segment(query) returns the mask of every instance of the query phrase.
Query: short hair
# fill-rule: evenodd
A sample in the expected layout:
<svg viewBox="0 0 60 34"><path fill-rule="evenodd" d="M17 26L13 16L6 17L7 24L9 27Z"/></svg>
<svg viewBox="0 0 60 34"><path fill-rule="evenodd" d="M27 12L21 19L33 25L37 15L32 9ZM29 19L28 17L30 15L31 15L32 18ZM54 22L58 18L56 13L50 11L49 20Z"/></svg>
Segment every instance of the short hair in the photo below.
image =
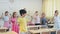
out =
<svg viewBox="0 0 60 34"><path fill-rule="evenodd" d="M45 15L45 13L43 11L41 15Z"/></svg>
<svg viewBox="0 0 60 34"><path fill-rule="evenodd" d="M22 8L19 12L22 17L22 14L26 14L27 12L27 11L23 9Z"/></svg>
<svg viewBox="0 0 60 34"><path fill-rule="evenodd" d="M55 13L59 12L57 11L59 10L55 10Z"/></svg>
<svg viewBox="0 0 60 34"><path fill-rule="evenodd" d="M5 11L5 14L9 12L7 11Z"/></svg>
<svg viewBox="0 0 60 34"><path fill-rule="evenodd" d="M38 13L38 11L34 12L37 13Z"/></svg>

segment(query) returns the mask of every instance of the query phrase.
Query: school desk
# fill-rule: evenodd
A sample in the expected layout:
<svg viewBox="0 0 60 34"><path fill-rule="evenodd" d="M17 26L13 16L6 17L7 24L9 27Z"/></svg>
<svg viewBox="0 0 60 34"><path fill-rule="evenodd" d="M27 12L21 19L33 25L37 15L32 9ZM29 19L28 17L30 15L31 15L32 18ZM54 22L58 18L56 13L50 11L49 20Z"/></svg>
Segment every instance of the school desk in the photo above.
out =
<svg viewBox="0 0 60 34"><path fill-rule="evenodd" d="M50 26L54 26L54 24L47 24Z"/></svg>
<svg viewBox="0 0 60 34"><path fill-rule="evenodd" d="M39 29L39 28L43 26L41 25L34 25L32 26L28 26L28 29L30 30L33 29L31 30L35 29Z"/></svg>
<svg viewBox="0 0 60 34"><path fill-rule="evenodd" d="M5 27L4 27L0 27L0 29L9 29Z"/></svg>
<svg viewBox="0 0 60 34"><path fill-rule="evenodd" d="M35 25L31 26L28 26L28 28L37 27L42 27L42 25Z"/></svg>
<svg viewBox="0 0 60 34"><path fill-rule="evenodd" d="M0 27L0 32L7 32L5 31L9 28L4 27Z"/></svg>
<svg viewBox="0 0 60 34"><path fill-rule="evenodd" d="M43 34L50 34L51 32L55 32L56 30L54 28L50 29L45 28L47 29L43 28L42 29L34 30L30 30L28 31L32 34L38 34L36 33Z"/></svg>
<svg viewBox="0 0 60 34"><path fill-rule="evenodd" d="M46 26L44 25L35 25L31 26L28 26L28 28L32 28L37 27L35 28Z"/></svg>
<svg viewBox="0 0 60 34"><path fill-rule="evenodd" d="M17 34L17 33L13 31L8 31L10 32L0 32L0 34Z"/></svg>
<svg viewBox="0 0 60 34"><path fill-rule="evenodd" d="M28 28L37 27L41 27L45 25L31 25L33 26L28 26ZM53 24L49 24L47 25L54 26L54 24Z"/></svg>

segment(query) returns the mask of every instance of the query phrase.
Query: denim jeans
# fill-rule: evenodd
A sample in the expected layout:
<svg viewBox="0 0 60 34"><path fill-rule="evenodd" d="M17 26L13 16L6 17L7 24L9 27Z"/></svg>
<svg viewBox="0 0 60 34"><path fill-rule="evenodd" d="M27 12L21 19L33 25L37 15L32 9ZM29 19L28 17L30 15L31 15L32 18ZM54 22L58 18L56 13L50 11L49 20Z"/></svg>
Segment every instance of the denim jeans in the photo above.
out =
<svg viewBox="0 0 60 34"><path fill-rule="evenodd" d="M51 32L51 34L56 34L56 32Z"/></svg>

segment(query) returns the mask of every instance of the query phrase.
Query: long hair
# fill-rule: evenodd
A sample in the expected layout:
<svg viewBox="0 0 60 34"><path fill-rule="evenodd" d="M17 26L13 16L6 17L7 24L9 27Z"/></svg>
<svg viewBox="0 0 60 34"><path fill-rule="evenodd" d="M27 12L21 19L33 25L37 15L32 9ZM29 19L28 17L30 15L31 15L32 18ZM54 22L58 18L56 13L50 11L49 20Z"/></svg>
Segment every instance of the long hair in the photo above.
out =
<svg viewBox="0 0 60 34"><path fill-rule="evenodd" d="M13 15L13 19L16 12L13 12L13 13L12 17Z"/></svg>

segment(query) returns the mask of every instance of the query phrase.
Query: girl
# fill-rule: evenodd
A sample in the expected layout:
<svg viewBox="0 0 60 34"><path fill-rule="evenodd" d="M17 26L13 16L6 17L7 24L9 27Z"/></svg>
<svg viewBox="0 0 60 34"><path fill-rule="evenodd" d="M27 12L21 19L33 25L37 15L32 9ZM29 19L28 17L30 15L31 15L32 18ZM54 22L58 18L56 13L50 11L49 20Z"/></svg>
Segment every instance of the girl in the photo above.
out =
<svg viewBox="0 0 60 34"><path fill-rule="evenodd" d="M38 11L36 11L33 17L34 19L35 25L40 25L40 17L38 13Z"/></svg>
<svg viewBox="0 0 60 34"><path fill-rule="evenodd" d="M4 23L4 27L5 27L9 28L10 24L9 23L10 21L9 20L8 11L6 11L5 14L4 18L3 16Z"/></svg>
<svg viewBox="0 0 60 34"><path fill-rule="evenodd" d="M12 25L12 31L14 31L18 33L19 34L19 28L17 23L17 19L16 12L13 12L13 15L11 19Z"/></svg>

